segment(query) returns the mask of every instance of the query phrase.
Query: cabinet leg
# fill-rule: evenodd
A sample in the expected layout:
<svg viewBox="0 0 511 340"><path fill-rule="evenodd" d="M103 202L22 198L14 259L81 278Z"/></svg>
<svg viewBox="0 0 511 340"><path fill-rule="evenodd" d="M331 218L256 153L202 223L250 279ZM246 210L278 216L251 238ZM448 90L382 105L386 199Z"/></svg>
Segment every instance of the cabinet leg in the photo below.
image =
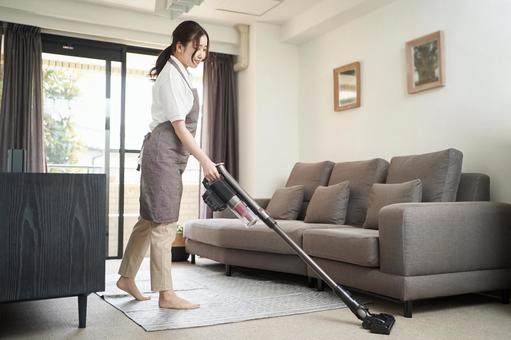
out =
<svg viewBox="0 0 511 340"><path fill-rule="evenodd" d="M315 287L316 283L315 282L316 279L313 277L307 277L307 284L309 288L311 288Z"/></svg>
<svg viewBox="0 0 511 340"><path fill-rule="evenodd" d="M78 304L79 324L79 328L85 328L86 326L87 305L87 300L88 294L81 294L83 295L78 295Z"/></svg>
<svg viewBox="0 0 511 340"><path fill-rule="evenodd" d="M231 276L231 265L227 265L226 263L225 268L225 275L227 276Z"/></svg>
<svg viewBox="0 0 511 340"><path fill-rule="evenodd" d="M323 280L322 280L318 278L316 281L316 289L319 291L324 291L324 284Z"/></svg>
<svg viewBox="0 0 511 340"><path fill-rule="evenodd" d="M508 289L503 289L501 293L501 300L503 304L509 304L510 298L510 290Z"/></svg>
<svg viewBox="0 0 511 340"><path fill-rule="evenodd" d="M195 260L195 254L191 254L191 264L195 264L196 263Z"/></svg>
<svg viewBox="0 0 511 340"><path fill-rule="evenodd" d="M408 318L412 318L413 301L404 301L403 305L404 317Z"/></svg>

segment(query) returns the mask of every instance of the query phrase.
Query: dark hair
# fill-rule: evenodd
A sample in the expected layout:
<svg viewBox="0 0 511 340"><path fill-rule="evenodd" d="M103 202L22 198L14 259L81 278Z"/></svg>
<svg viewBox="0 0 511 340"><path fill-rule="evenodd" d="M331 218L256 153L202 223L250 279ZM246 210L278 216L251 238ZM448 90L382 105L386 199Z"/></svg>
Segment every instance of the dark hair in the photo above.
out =
<svg viewBox="0 0 511 340"><path fill-rule="evenodd" d="M172 34L172 43L160 53L157 59L155 67L152 68L150 72L150 77L154 79L158 76L171 56L175 54L177 43L181 43L185 45L190 41L194 41L197 45L196 50L192 56L193 59L202 36L206 36L208 43L206 56L203 60L204 62L207 58L209 53L209 38L208 34L204 28L194 21L184 21L175 28Z"/></svg>

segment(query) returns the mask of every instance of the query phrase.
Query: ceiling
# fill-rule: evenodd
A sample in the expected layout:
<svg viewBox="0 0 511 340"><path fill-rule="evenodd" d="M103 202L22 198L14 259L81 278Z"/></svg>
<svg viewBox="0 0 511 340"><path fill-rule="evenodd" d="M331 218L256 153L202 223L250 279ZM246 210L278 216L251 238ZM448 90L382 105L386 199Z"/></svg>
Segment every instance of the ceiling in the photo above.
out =
<svg viewBox="0 0 511 340"><path fill-rule="evenodd" d="M256 22L261 22L277 24L282 24L299 14L315 6L322 1L306 0L202 0L185 0L185 2L195 2L201 4L194 7L186 13L182 14L178 19L195 19L199 21L204 21L212 23L227 24L252 24ZM75 1L89 3L100 6L104 6L127 9L138 12L147 13L170 17L170 13L165 8L169 0L72 0Z"/></svg>
<svg viewBox="0 0 511 340"><path fill-rule="evenodd" d="M258 23L278 25L278 35L281 42L296 44L304 43L366 14L389 4L396 0L43 0L0 0L0 20L38 26L54 34L61 32L86 37L101 37L109 41L135 44L148 47L161 46L168 43L168 30L184 20L196 20L205 26L216 37L212 42L217 50L223 53L237 54L239 47L239 30L244 28L238 24L254 26ZM173 11L169 10L169 5L188 7L186 11L176 18Z"/></svg>

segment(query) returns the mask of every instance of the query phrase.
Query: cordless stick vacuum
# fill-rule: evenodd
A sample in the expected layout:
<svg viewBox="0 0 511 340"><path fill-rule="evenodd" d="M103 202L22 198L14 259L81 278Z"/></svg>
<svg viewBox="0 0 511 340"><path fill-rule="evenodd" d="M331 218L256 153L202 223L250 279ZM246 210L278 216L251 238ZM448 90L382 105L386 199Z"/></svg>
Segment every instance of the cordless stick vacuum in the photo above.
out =
<svg viewBox="0 0 511 340"><path fill-rule="evenodd" d="M356 317L362 321L362 328L369 329L371 333L384 334L389 335L396 319L390 314L371 314L366 306L359 303L353 298L349 292L340 285L336 284L302 249L279 227L276 221L247 194L225 168L222 163L215 165L222 177L218 180L210 182L206 179L202 180L206 190L202 197L206 204L214 211L220 211L229 207L235 215L245 223L247 227L253 225L259 218L271 229L287 242L300 258L320 276L343 301L350 309Z"/></svg>

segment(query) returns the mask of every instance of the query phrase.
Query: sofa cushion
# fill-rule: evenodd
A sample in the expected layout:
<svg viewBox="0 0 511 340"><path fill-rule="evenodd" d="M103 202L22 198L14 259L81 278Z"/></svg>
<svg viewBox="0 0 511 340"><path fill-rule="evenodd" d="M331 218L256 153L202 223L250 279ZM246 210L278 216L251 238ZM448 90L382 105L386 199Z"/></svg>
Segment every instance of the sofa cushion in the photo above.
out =
<svg viewBox="0 0 511 340"><path fill-rule="evenodd" d="M378 229L378 215L381 208L387 205L399 203L421 202L422 198L422 187L421 180L417 179L405 183L389 184L383 184L377 183L373 185L369 193L367 214L366 215L366 219L363 225L363 228Z"/></svg>
<svg viewBox="0 0 511 340"><path fill-rule="evenodd" d="M288 187L298 185L304 185L304 202L300 213L298 219L304 219L308 204L316 187L320 185L327 185L334 163L329 161L322 161L324 162L312 163L305 163L299 162L295 164L290 174L285 187Z"/></svg>
<svg viewBox="0 0 511 340"><path fill-rule="evenodd" d="M310 229L303 232L303 248L305 252L311 256L363 266L366 267L379 267L379 256L378 231L356 227L345 226L340 228L320 229Z"/></svg>
<svg viewBox="0 0 511 340"><path fill-rule="evenodd" d="M300 213L303 201L304 191L304 185L297 185L289 187L281 188L276 190L267 206L266 210L271 217L275 219L292 220L296 220L299 213Z"/></svg>
<svg viewBox="0 0 511 340"><path fill-rule="evenodd" d="M336 163L333 168L328 184L331 185L346 181L350 181L350 195L346 217L345 224L352 225L362 225L366 217L367 203L367 197L371 186L375 183L384 183L387 174L388 162L383 159L371 159L373 160L350 162Z"/></svg>
<svg viewBox="0 0 511 340"><path fill-rule="evenodd" d="M400 183L416 179L421 179L422 183L422 202L444 202L455 201L460 180L463 154L458 150L452 148L441 151L418 155L393 157L390 164L387 180L387 183Z"/></svg>
<svg viewBox="0 0 511 340"><path fill-rule="evenodd" d="M340 183L329 186L318 186L315 191L309 203L304 221L307 223L319 223L344 224L349 198L349 181L345 181Z"/></svg>
<svg viewBox="0 0 511 340"><path fill-rule="evenodd" d="M186 223L184 227L184 236L189 239L207 244L225 248L248 250L284 254L296 254L291 248L277 233L266 226L263 222L259 221L248 229L239 219L221 219L202 219L192 220ZM302 237L303 231L307 229L328 228L334 228L339 226L328 224L308 224L298 220L278 220L279 225L293 241L302 247Z"/></svg>

